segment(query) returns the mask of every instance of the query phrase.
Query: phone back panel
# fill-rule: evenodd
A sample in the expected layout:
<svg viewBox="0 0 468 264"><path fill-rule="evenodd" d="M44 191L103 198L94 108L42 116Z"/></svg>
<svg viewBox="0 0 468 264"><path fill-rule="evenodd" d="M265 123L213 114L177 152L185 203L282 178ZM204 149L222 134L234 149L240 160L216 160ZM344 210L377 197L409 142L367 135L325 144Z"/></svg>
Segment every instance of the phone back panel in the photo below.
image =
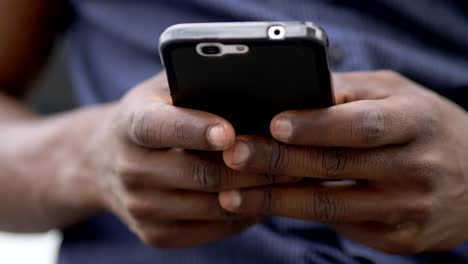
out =
<svg viewBox="0 0 468 264"><path fill-rule="evenodd" d="M333 105L334 101L327 59L326 47L318 41L310 38L290 38L279 41L266 39L248 39L206 38L202 40L174 40L162 47L161 52L166 69L173 100L176 106L210 112L225 118L233 124L237 134L269 134L269 127L271 119L277 114L283 111L327 107ZM220 57L204 57L197 53L196 46L203 42L217 42L225 44L240 44L249 46L249 52L245 54L228 55Z"/></svg>

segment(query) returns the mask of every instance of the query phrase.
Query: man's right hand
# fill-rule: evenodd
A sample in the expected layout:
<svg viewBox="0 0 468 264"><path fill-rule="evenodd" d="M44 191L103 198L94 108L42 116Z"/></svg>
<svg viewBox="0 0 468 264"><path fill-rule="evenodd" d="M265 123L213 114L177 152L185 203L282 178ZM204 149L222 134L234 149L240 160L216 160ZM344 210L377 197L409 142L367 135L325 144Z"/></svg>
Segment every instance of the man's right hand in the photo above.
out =
<svg viewBox="0 0 468 264"><path fill-rule="evenodd" d="M233 127L225 120L209 113L179 108L172 105L167 82L164 73L132 89L115 107L107 120L103 122L96 138L92 142L95 147L90 156L97 171L95 176L104 206L118 215L141 240L150 245L160 247L188 247L223 238L240 232L259 221L258 219L241 218L222 209L217 200L218 192L238 188L259 186L291 181L293 179L233 171L224 164L221 152L231 147L235 141L235 133Z"/></svg>

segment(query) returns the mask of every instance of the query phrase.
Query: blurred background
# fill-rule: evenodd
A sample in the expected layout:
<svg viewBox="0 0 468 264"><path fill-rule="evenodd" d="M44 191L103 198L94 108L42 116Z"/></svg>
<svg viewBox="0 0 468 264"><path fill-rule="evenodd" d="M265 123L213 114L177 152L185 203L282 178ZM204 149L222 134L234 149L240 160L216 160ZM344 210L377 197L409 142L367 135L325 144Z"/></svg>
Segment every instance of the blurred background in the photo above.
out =
<svg viewBox="0 0 468 264"><path fill-rule="evenodd" d="M71 85L69 79L67 63L65 50L66 48L62 40L58 40L56 46L52 55L42 74L35 84L36 87L30 95L28 99L30 105L37 111L48 114L66 110L74 107L75 102ZM53 231L46 234L28 235L23 235L0 233L0 264L54 264L56 259L59 245L61 239L59 231Z"/></svg>

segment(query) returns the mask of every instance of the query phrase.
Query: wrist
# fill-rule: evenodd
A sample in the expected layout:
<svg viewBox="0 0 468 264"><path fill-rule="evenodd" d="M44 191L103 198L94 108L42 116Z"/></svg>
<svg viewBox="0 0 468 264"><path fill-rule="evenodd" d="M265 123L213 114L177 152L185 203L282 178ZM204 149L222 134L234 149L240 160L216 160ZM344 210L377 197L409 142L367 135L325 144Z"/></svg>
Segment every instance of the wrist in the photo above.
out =
<svg viewBox="0 0 468 264"><path fill-rule="evenodd" d="M81 110L67 115L60 124L61 132L56 135L58 148L51 153L52 163L57 165L57 173L50 177L48 182L44 182L39 199L41 211L48 217L56 217L63 214L64 219L59 221L59 227L64 227L103 211L107 208L103 196L104 187L99 181L105 167L101 159L108 158L105 151L109 147L104 144L109 137L106 125L109 116L113 111L114 106L110 104Z"/></svg>

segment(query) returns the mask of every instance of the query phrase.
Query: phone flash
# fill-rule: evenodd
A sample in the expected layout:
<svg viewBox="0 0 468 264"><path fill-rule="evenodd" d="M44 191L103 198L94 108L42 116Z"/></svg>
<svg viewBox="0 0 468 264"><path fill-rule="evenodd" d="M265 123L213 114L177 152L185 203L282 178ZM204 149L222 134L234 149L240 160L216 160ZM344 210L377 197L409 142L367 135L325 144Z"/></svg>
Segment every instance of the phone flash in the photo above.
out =
<svg viewBox="0 0 468 264"><path fill-rule="evenodd" d="M245 54L249 52L249 47L246 45L226 45L222 43L201 43L196 46L196 50L199 55L206 57L220 57L226 55L228 55Z"/></svg>

